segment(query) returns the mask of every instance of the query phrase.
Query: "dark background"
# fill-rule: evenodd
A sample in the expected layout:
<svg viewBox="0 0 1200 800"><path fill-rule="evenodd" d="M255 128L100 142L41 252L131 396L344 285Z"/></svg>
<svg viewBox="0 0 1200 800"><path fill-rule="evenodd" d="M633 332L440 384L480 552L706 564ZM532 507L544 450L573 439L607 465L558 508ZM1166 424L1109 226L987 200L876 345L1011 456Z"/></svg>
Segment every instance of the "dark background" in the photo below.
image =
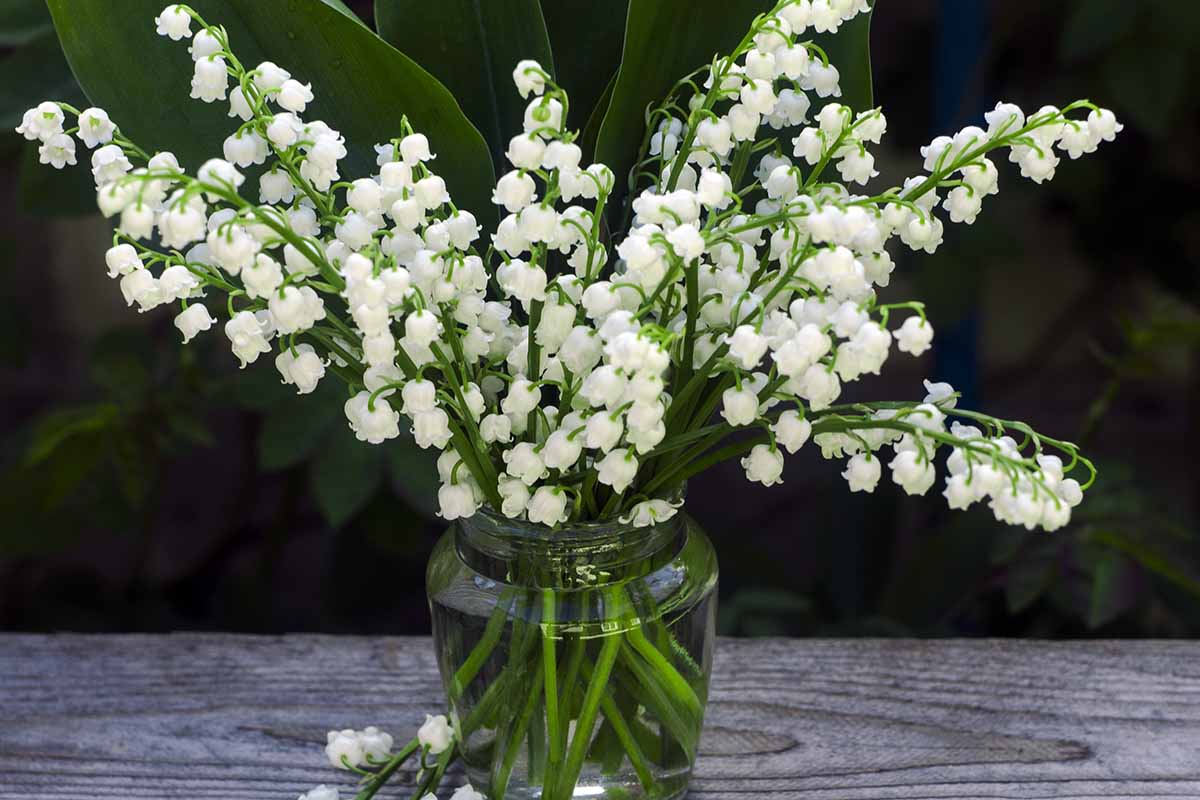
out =
<svg viewBox="0 0 1200 800"><path fill-rule="evenodd" d="M714 470L690 486L689 510L713 536L723 565L721 628L742 635L1193 636L1200 634L1200 546L1197 539L1200 437L1200 300L1197 121L1199 4L1168 0L996 0L881 0L874 24L876 95L892 124L878 159L890 184L918 171L917 147L973 121L1002 98L1032 109L1085 97L1116 110L1127 127L1121 138L1080 162L1064 162L1054 183L1037 188L1003 164L1000 192L974 227L948 226L948 245L934 258L904 254L888 296L926 300L941 340L932 356L890 359L884 376L855 386L856 398L919 399L923 376L951 380L975 406L1084 445L1103 473L1069 528L1051 535L1002 528L985 509L951 514L938 496L907 499L886 479L874 496L849 495L837 464L823 462L812 446L789 460L785 486L766 489L747 483L736 464ZM268 360L239 373L219 330L183 349L168 314L127 311L102 262L109 227L77 199L88 170L76 167L74 179L30 168L30 150L14 133L32 60L27 45L0 60L3 134L0 148L0 629L107 631L211 630L418 633L428 630L422 567L442 524L430 515L431 462L403 444L375 450L355 442L345 426L335 385L303 400L284 390Z"/></svg>

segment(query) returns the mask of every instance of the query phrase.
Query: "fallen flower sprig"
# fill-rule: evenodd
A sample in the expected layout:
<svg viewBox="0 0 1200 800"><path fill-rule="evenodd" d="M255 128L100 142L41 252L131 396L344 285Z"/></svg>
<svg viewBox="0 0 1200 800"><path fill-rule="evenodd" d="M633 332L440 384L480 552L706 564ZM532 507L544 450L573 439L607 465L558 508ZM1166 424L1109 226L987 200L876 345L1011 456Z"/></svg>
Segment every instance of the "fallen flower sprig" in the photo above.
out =
<svg viewBox="0 0 1200 800"><path fill-rule="evenodd" d="M394 737L374 727L359 730L347 729L328 732L325 754L333 768L349 771L360 776L359 790L354 796L355 800L369 800L385 785L416 755L418 761L414 781L416 787L412 800L437 800L435 793L447 769L458 757L455 731L445 715L427 715L416 736L397 751L393 753ZM299 800L339 800L340 792L336 787L321 785L300 796ZM450 800L482 800L483 796L468 784L457 788Z"/></svg>

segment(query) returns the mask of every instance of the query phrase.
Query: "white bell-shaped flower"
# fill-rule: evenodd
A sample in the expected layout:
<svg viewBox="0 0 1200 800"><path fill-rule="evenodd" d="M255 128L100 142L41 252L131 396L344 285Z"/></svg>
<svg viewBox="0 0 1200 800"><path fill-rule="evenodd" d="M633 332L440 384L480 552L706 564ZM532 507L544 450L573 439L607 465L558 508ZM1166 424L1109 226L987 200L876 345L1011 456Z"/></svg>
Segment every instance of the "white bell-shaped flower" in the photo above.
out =
<svg viewBox="0 0 1200 800"><path fill-rule="evenodd" d="M184 344L188 342L201 332L211 329L216 321L204 305L197 303L190 305L177 315L174 320L175 327L179 330L182 335Z"/></svg>
<svg viewBox="0 0 1200 800"><path fill-rule="evenodd" d="M530 500L527 509L528 518L531 522L553 527L567 521L569 517L569 495L560 487L541 486L537 489Z"/></svg>
<svg viewBox="0 0 1200 800"><path fill-rule="evenodd" d="M754 445L748 455L740 461L746 472L748 480L760 483L765 486L771 486L782 482L782 474L784 462L782 453L765 444Z"/></svg>

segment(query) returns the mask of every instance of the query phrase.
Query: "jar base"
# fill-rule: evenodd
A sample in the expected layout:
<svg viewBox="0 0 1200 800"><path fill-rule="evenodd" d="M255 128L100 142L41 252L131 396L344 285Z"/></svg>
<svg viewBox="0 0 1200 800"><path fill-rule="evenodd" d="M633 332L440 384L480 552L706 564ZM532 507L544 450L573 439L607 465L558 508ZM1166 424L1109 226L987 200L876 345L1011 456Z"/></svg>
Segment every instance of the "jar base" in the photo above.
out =
<svg viewBox="0 0 1200 800"><path fill-rule="evenodd" d="M577 783L574 791L569 797L559 794L557 800L682 800L687 793L691 774L690 768L665 774L661 773L655 774L656 785L653 790L647 790L633 774L606 775L596 771L586 770ZM543 800L543 787L513 779L503 794L503 800ZM491 800L496 800L497 795L491 791L488 774L467 768L467 774L473 786Z"/></svg>

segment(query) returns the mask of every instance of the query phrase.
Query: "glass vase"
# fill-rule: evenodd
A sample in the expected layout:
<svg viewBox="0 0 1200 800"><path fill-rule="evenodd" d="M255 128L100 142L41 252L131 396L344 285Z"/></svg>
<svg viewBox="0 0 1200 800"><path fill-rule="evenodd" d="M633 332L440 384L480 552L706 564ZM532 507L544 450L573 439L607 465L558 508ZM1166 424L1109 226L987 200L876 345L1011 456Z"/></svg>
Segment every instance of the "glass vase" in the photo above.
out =
<svg viewBox="0 0 1200 800"><path fill-rule="evenodd" d="M472 518L455 522L440 540L428 565L427 586L439 665L458 734L462 758L472 785L493 800L565 800L588 797L672 799L684 796L695 758L707 699L715 625L717 563L709 538L685 513L644 528L618 523L579 524L557 529L508 519L483 509Z"/></svg>

